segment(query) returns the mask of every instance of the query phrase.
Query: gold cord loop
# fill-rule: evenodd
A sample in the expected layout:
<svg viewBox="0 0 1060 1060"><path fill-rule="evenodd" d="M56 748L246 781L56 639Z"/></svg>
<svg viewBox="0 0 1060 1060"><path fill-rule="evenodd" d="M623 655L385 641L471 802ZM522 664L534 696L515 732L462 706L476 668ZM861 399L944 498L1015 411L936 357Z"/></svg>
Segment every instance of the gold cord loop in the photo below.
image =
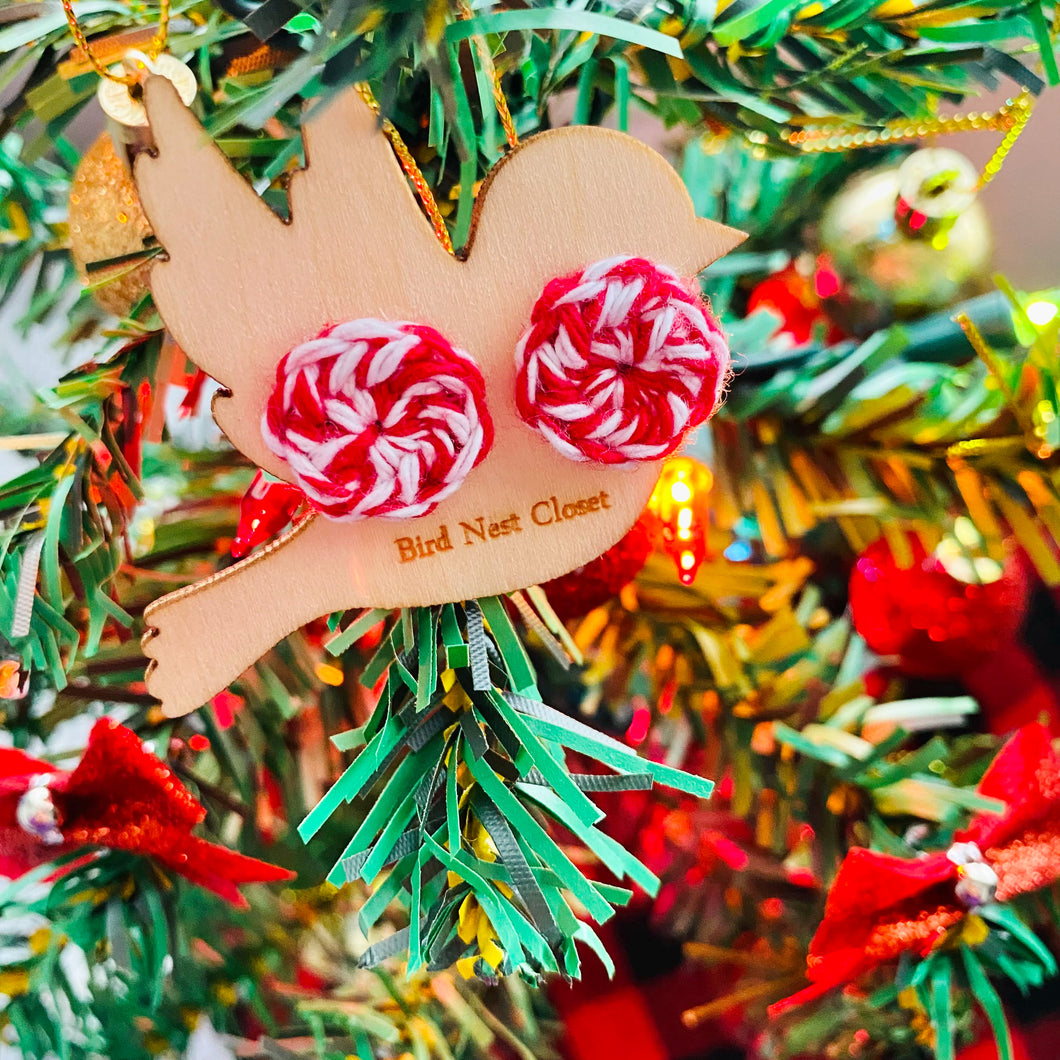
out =
<svg viewBox="0 0 1060 1060"><path fill-rule="evenodd" d="M490 79L495 107L504 130L509 148L518 146L518 137L506 98L503 91L500 75L495 66L486 41L481 35L476 35L471 38L484 73ZM457 0L461 20L470 20L473 16L473 12L467 0Z"/></svg>
<svg viewBox="0 0 1060 1060"><path fill-rule="evenodd" d="M102 78L131 87L138 83L138 79L131 75L114 74L99 59L91 49L73 7L73 0L61 0L61 4L72 35L83 57ZM145 49L145 54L152 60L157 58L164 50L167 42L170 16L170 0L160 0L158 27L153 38Z"/></svg>
<svg viewBox="0 0 1060 1060"><path fill-rule="evenodd" d="M399 132L390 120L381 115L379 105L367 83L359 83L356 88L364 100L381 119L383 131L388 137L406 175L413 185L427 213L436 236L450 254L454 254L454 248L443 218L430 187L401 137Z"/></svg>

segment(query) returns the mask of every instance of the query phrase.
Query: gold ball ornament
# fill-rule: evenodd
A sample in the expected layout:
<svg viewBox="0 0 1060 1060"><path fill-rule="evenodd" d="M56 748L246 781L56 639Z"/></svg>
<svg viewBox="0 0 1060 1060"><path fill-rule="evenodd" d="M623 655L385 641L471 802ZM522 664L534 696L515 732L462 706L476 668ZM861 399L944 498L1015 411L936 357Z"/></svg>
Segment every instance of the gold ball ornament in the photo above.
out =
<svg viewBox="0 0 1060 1060"><path fill-rule="evenodd" d="M76 269L84 282L97 282L109 273L119 273L116 278L93 291L94 299L106 310L118 316L125 316L147 290L148 261L128 271L129 264L116 265L105 272L88 273L87 265L137 253L143 249L145 240L152 235L151 227L143 210L130 172L115 150L111 136L104 132L91 146L80 161L72 181L69 202L69 247Z"/></svg>
<svg viewBox="0 0 1060 1060"><path fill-rule="evenodd" d="M819 243L842 283L840 294L828 304L829 314L846 330L862 334L896 319L906 319L949 306L978 292L986 283L992 251L992 239L986 213L976 198L977 174L968 159L953 150L942 148L917 151L899 165L889 165L868 171L852 179L826 207L819 226Z"/></svg>

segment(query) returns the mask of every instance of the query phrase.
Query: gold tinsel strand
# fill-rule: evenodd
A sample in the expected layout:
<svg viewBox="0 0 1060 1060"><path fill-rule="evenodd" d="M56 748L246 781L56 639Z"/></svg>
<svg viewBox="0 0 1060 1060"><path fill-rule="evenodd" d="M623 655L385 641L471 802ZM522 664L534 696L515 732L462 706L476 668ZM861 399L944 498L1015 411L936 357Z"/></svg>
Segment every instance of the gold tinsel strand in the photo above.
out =
<svg viewBox="0 0 1060 1060"><path fill-rule="evenodd" d="M989 183L999 172L1009 152L1024 129L1031 115L1032 103L1030 95L1025 92L1011 103L1009 113L1012 118L1012 124L1002 142L984 168L979 181L980 188Z"/></svg>
<svg viewBox="0 0 1060 1060"><path fill-rule="evenodd" d="M892 960L909 950L933 943L947 930L965 917L965 910L953 906L938 906L934 908L925 909L911 916L897 914L894 919L875 925L864 945L866 956L874 961Z"/></svg>
<svg viewBox="0 0 1060 1060"><path fill-rule="evenodd" d="M929 136L981 130L1002 131L1008 133L999 151L988 167L996 162L991 177L999 170L1004 157L1025 125L1030 114L1029 94L1025 93L1015 99L1008 101L995 112L970 112L965 114L943 115L918 121L899 119L887 122L875 129L851 124L842 119L819 119L801 129L791 131L784 136L785 141L805 153L841 152L857 148L906 143Z"/></svg>
<svg viewBox="0 0 1060 1060"><path fill-rule="evenodd" d="M237 56L231 59L226 70L226 76L240 76L264 70L274 69L282 64L290 61L297 53L293 51L276 48L268 44L263 44L244 55Z"/></svg>

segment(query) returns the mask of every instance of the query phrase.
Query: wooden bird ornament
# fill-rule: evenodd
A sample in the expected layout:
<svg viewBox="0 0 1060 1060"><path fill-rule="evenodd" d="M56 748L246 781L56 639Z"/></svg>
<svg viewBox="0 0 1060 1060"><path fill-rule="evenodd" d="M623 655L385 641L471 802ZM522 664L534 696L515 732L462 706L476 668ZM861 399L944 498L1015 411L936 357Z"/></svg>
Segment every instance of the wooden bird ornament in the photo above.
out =
<svg viewBox="0 0 1060 1060"><path fill-rule="evenodd" d="M146 612L147 687L173 717L206 703L287 634L321 615L352 608L430 605L509 592L563 575L603 553L634 525L651 492L665 447L596 402L597 422L560 397L529 428L526 401L549 371L564 372L575 390L585 359L563 339L526 348L545 290L558 313L588 292L602 291L595 310L607 316L642 304L641 342L657 347L674 318L670 287L677 277L691 277L741 242L744 234L697 217L679 176L656 152L626 135L589 126L545 131L525 141L493 169L478 196L469 252L458 258L442 248L420 208L375 115L354 89L318 109L304 127L307 166L290 180L290 223L280 220L228 163L166 80L152 76L144 91L156 152L138 157L134 175L146 213L166 255L151 271L152 294L167 327L190 358L225 387L213 403L214 418L233 444L266 472L303 487L317 509L278 541L215 576L158 600ZM669 365L681 369L690 330L707 330L693 305L679 306ZM338 435L346 416L368 425L371 444L354 462ZM386 431L419 400L430 429L389 440ZM663 393L664 417L689 426L693 394ZM365 409L365 387L390 387L407 350L404 391ZM630 394L635 367L622 364L608 375L607 394ZM412 478L433 459L445 468L434 480ZM635 356L617 346L602 352L621 361ZM363 478L372 481L357 494L346 488ZM579 274L559 291L552 282Z"/></svg>

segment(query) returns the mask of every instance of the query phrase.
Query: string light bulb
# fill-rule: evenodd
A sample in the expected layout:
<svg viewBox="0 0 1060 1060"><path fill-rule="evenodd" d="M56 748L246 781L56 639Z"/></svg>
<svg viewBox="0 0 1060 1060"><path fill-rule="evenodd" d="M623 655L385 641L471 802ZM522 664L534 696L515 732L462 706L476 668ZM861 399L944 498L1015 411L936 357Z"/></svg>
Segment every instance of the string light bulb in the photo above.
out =
<svg viewBox="0 0 1060 1060"><path fill-rule="evenodd" d="M713 476L708 468L690 457L673 457L665 463L648 506L660 523L663 548L675 563L679 580L686 585L692 583L700 566L707 556L706 532L709 525L709 494L713 484Z"/></svg>
<svg viewBox="0 0 1060 1060"><path fill-rule="evenodd" d="M1028 319L1036 326L1043 327L1053 321L1059 311L1056 303L1044 300L1040 300L1029 303L1026 310Z"/></svg>

